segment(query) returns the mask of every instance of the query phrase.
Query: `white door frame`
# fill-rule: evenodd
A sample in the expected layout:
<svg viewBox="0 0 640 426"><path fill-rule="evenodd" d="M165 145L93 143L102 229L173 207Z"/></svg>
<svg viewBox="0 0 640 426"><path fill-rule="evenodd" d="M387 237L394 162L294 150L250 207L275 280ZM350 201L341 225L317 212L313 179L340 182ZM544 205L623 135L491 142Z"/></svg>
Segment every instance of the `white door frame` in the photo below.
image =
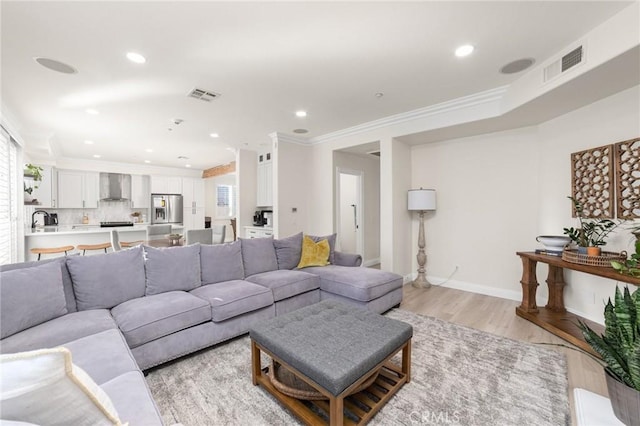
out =
<svg viewBox="0 0 640 426"><path fill-rule="evenodd" d="M360 207L356 213L356 219L359 232L356 232L356 253L361 255L364 261L364 225L362 212L364 208L363 182L364 178L364 172L361 170L350 169L337 167L335 180L336 184L334 208L335 226L335 232L339 232L341 223L340 211L340 175L343 174L353 175L357 177L358 181L356 197Z"/></svg>

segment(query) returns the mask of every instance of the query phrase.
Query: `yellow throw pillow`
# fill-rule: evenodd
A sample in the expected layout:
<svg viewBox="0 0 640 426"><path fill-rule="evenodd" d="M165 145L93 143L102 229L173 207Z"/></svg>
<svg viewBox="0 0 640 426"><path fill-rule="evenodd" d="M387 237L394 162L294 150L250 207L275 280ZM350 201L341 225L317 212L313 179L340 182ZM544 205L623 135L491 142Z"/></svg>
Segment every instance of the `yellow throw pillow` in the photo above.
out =
<svg viewBox="0 0 640 426"><path fill-rule="evenodd" d="M330 248L328 240L326 239L321 240L316 243L310 237L305 235L303 239L301 256L300 261L297 267L299 269L312 266L325 266L329 264L328 260L330 252Z"/></svg>

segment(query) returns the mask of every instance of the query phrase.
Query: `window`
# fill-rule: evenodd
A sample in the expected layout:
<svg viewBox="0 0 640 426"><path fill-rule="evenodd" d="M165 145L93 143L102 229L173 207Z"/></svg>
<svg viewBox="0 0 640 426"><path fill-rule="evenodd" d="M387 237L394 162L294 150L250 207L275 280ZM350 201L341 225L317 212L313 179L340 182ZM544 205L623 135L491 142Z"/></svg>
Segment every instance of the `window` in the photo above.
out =
<svg viewBox="0 0 640 426"><path fill-rule="evenodd" d="M0 264L14 263L18 261L18 188L23 189L18 184L18 177L17 144L4 131L0 130Z"/></svg>
<svg viewBox="0 0 640 426"><path fill-rule="evenodd" d="M229 218L235 216L235 212L234 187L231 185L220 185L220 184L216 186L216 218Z"/></svg>

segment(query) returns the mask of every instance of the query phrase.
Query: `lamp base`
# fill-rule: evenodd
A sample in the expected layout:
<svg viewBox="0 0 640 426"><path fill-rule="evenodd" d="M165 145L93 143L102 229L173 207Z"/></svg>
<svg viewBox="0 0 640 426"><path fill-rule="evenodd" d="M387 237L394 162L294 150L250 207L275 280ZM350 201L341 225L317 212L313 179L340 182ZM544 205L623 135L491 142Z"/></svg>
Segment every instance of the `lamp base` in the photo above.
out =
<svg viewBox="0 0 640 426"><path fill-rule="evenodd" d="M410 284L415 288L430 288L432 284L426 280L426 278L419 276Z"/></svg>

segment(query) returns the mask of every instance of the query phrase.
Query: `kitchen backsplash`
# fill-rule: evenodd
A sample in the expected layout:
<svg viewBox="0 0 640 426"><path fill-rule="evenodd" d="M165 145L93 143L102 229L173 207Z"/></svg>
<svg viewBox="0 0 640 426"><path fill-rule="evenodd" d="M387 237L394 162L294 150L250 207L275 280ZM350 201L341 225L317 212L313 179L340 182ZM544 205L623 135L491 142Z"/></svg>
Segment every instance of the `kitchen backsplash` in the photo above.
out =
<svg viewBox="0 0 640 426"><path fill-rule="evenodd" d="M58 213L58 221L60 225L65 225L82 224L82 218L85 213L89 219L89 224L97 224L107 221L130 221L135 222L134 217L130 216L134 212L141 212L137 222L142 222L143 215L149 222L149 209L131 209L129 202L109 201L99 201L98 209L55 209L51 208L41 209L51 213ZM25 222L26 226L30 226L32 213L40 208L36 206L25 206ZM38 224L42 224L43 220L38 220ZM36 215L36 218L41 217L41 215Z"/></svg>

